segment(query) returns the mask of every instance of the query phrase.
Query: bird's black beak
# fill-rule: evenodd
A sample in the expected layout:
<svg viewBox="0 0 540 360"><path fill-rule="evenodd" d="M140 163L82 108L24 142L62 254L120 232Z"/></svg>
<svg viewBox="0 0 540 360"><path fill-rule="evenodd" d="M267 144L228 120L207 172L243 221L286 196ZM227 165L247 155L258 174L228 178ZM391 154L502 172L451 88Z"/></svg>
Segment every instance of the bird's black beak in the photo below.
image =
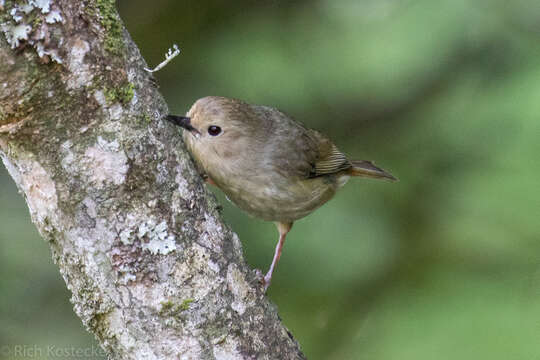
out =
<svg viewBox="0 0 540 360"><path fill-rule="evenodd" d="M194 128L191 124L191 119L188 117L172 115L168 114L170 115L167 115L166 120L170 121L170 122L187 130L195 133L200 134L198 130Z"/></svg>

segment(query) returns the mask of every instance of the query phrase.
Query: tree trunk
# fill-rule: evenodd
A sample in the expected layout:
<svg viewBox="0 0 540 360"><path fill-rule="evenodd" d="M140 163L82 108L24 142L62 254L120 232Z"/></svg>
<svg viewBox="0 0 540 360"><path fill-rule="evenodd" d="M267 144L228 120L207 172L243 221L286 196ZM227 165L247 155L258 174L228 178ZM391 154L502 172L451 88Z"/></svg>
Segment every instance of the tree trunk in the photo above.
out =
<svg viewBox="0 0 540 360"><path fill-rule="evenodd" d="M0 1L0 156L26 200L34 223L45 240L49 242L54 259L72 295L75 311L113 359L304 359L298 345L280 321L275 308L266 300L256 274L244 263L240 240L221 220L216 201L206 189L195 169L176 128L161 119L167 114L167 107L150 75L143 70L145 63L120 21L112 0L71 1L67 0Z"/></svg>

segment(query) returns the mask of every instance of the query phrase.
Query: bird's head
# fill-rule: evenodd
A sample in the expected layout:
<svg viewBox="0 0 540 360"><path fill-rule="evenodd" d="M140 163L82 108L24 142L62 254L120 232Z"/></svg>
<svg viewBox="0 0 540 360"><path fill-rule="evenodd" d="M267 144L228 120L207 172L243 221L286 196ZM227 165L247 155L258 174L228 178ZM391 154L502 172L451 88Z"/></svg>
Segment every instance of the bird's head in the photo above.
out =
<svg viewBox="0 0 540 360"><path fill-rule="evenodd" d="M209 96L197 100L185 116L168 115L167 120L185 129L183 137L189 149L196 159L206 168L233 161L241 157L245 157L247 153L258 150L258 145L264 134L265 121L259 117L251 105L239 100L214 96Z"/></svg>

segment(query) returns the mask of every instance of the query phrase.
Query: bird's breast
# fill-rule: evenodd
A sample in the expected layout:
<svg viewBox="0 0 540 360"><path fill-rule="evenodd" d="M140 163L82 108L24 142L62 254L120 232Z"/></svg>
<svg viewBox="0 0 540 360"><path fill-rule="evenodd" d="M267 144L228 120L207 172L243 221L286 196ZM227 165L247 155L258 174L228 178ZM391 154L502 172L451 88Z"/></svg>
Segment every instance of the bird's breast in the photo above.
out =
<svg viewBox="0 0 540 360"><path fill-rule="evenodd" d="M195 159L211 179L227 196L236 205L253 216L270 221L291 222L306 216L332 198L344 181L336 175L327 175L314 178L302 178L295 174L291 175L280 166L276 167L275 162L269 162L264 152L233 151L233 144L226 149L232 154L223 155L221 149L202 149L189 135L186 142Z"/></svg>
<svg viewBox="0 0 540 360"><path fill-rule="evenodd" d="M333 197L338 187L337 178L330 176L308 179L288 179L278 175L252 175L246 176L229 176L225 178L218 176L218 181L211 175L217 185L227 196L232 202L253 216L266 220L272 221L291 222L306 216Z"/></svg>

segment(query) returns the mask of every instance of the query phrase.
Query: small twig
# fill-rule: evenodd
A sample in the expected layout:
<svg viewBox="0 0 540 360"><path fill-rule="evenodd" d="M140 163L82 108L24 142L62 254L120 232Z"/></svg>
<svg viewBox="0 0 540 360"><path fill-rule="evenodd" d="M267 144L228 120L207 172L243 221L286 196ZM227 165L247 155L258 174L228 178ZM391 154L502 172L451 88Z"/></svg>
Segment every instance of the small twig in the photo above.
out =
<svg viewBox="0 0 540 360"><path fill-rule="evenodd" d="M159 70L169 63L172 59L179 55L181 50L180 50L176 44L173 44L173 49L169 48L167 53L165 55L165 60L158 65L154 69L144 68L144 70L151 73L155 72Z"/></svg>

